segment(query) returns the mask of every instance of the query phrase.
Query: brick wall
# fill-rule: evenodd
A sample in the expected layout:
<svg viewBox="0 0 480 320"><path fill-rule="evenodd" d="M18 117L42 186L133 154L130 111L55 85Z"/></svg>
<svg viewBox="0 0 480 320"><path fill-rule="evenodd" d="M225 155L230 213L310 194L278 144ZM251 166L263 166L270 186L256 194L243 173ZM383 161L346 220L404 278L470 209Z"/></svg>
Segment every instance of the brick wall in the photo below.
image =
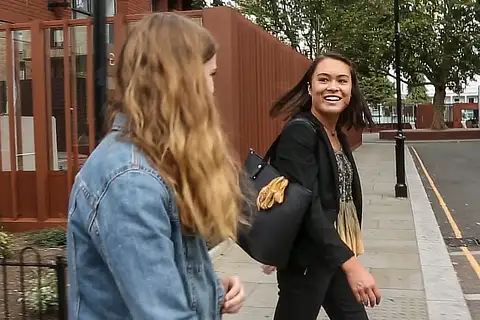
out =
<svg viewBox="0 0 480 320"><path fill-rule="evenodd" d="M0 21L4 21L12 23L28 22L36 19L45 20L53 20L65 18L71 18L72 14L70 8L57 8L53 11L48 11L48 0L0 0ZM152 9L152 0L117 0L117 11L126 14L150 13ZM167 8L168 0L157 0L157 5L158 9ZM56 0L60 2L64 0Z"/></svg>
<svg viewBox="0 0 480 320"><path fill-rule="evenodd" d="M135 1L132 0L128 1L128 9L127 14L147 13L152 11L152 1L150 0L137 0Z"/></svg>
<svg viewBox="0 0 480 320"><path fill-rule="evenodd" d="M60 8L57 9L53 12L48 10L47 6L48 2L47 0L0 0L0 20L6 21L11 23L28 22L36 19L47 20L51 20L71 17L71 13L70 9Z"/></svg>

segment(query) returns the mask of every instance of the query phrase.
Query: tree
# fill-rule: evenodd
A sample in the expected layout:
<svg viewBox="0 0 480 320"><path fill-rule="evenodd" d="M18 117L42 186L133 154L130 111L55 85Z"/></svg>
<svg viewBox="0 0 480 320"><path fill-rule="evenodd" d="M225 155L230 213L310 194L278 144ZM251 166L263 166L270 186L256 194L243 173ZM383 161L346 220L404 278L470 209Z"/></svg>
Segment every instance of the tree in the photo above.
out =
<svg viewBox="0 0 480 320"><path fill-rule="evenodd" d="M426 86L415 86L408 89L408 94L404 102L407 105L412 105L423 104L432 103L432 99L427 95L427 91L425 87Z"/></svg>
<svg viewBox="0 0 480 320"><path fill-rule="evenodd" d="M389 72L393 57L394 39L393 0L354 0L348 1L348 5L342 3L342 0L328 0L329 2L325 7L325 11L326 21L324 25L324 31L325 50L339 52L356 63L358 71L362 74L371 74L395 76Z"/></svg>
<svg viewBox="0 0 480 320"><path fill-rule="evenodd" d="M388 105L392 105L395 100L395 90L394 86L392 82L388 80L386 76L373 74L373 75L360 76L359 82L361 90L370 106Z"/></svg>
<svg viewBox="0 0 480 320"><path fill-rule="evenodd" d="M239 0L237 3L242 13L270 33L308 57L313 58L319 53L334 49L335 40L327 37L331 30L345 30L336 18L339 9L346 6L343 0L319 0L315 1L305 0L282 0L278 1L264 0ZM355 61L360 68L361 82L369 103L377 105L391 100L394 94L393 87L384 74L371 73L371 68L364 68L365 61ZM372 51L368 60L372 66L372 57L380 56ZM362 20L359 15L350 21ZM360 56L354 52L347 56ZM355 10L350 10L348 14L355 14ZM344 36L349 37L349 33L347 29Z"/></svg>
<svg viewBox="0 0 480 320"><path fill-rule="evenodd" d="M192 0L191 3L191 9L194 10L199 10L204 9L207 5L205 0Z"/></svg>
<svg viewBox="0 0 480 320"><path fill-rule="evenodd" d="M474 75L480 73L480 35L479 4L472 0L423 1L418 0L402 5L403 19L402 27L404 40L402 44L404 48L402 68L408 79L421 76L425 77L435 88L434 100L435 114L432 129L447 129L444 120L444 102L447 88L460 93L469 80L473 80Z"/></svg>
<svg viewBox="0 0 480 320"><path fill-rule="evenodd" d="M237 4L241 12L248 18L273 35L286 43L296 50L304 54L310 58L313 58L317 52L321 51L322 35L320 24L322 20L322 0L315 1L305 0L281 0L277 1L267 0L238 0Z"/></svg>
<svg viewBox="0 0 480 320"><path fill-rule="evenodd" d="M325 51L336 51L342 53L355 62L361 75L388 75L395 77L390 71L394 61L394 33L393 0L320 0L316 1L300 0L281 0L277 1L259 0L239 0L241 11L253 17L256 22L267 30L299 51L311 57ZM430 83L435 89L434 101L435 113L432 129L446 129L443 116L445 95L447 87L458 93L475 74L480 74L480 4L473 0L402 0L401 4L402 58L401 65L402 81L409 86L411 95Z"/></svg>
<svg viewBox="0 0 480 320"><path fill-rule="evenodd" d="M431 128L436 129L443 129L447 128L444 122L444 101L447 87L459 93L474 75L480 73L480 55L478 49L480 45L480 7L475 0L410 0L401 2L402 59L401 66L403 80L412 88L429 84L433 85L435 89L434 101L435 113ZM343 25L342 30L330 28L329 40L336 40L336 49L351 57L367 70L388 70L385 66L393 64L393 9L390 1L380 0L354 0L355 4L343 8L337 18L337 27ZM373 62L368 61L373 56Z"/></svg>

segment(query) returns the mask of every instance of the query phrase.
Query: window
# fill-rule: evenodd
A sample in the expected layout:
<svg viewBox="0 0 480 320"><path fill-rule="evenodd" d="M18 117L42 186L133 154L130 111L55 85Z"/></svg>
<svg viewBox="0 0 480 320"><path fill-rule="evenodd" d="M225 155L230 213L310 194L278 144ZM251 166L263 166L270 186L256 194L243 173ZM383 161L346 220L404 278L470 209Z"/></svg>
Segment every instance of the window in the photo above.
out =
<svg viewBox="0 0 480 320"><path fill-rule="evenodd" d="M72 5L73 19L85 19L89 17L94 15L94 0L73 0ZM105 13L107 17L111 17L115 16L116 12L116 0L105 0L106 8ZM106 43L113 44L113 40L114 38L113 33L114 28L113 24L106 24Z"/></svg>
<svg viewBox="0 0 480 320"><path fill-rule="evenodd" d="M7 103L7 86L6 81L0 81L0 115L8 114L7 113L8 108Z"/></svg>
<svg viewBox="0 0 480 320"><path fill-rule="evenodd" d="M92 16L93 12L93 1L91 0L75 0L72 2L72 6L73 10L72 9L74 19L83 19L89 17L87 16Z"/></svg>
<svg viewBox="0 0 480 320"><path fill-rule="evenodd" d="M74 0L72 4L73 18L77 19L81 19L86 18L94 15L94 8L93 4L94 4L93 0ZM107 17L113 17L116 13L116 0L105 0L106 8L106 13L105 11Z"/></svg>
<svg viewBox="0 0 480 320"><path fill-rule="evenodd" d="M107 0L105 1L106 5L106 16L108 17L112 17L116 15L116 9L117 11L116 4L116 0Z"/></svg>
<svg viewBox="0 0 480 320"><path fill-rule="evenodd" d="M77 77L86 77L87 69L87 56L85 55L78 55L80 56L76 56L76 69Z"/></svg>
<svg viewBox="0 0 480 320"><path fill-rule="evenodd" d="M477 103L477 97L475 96L468 96L468 103Z"/></svg>
<svg viewBox="0 0 480 320"><path fill-rule="evenodd" d="M63 48L64 38L63 29L56 29L52 28L51 30L50 28L50 40L51 48L59 49Z"/></svg>
<svg viewBox="0 0 480 320"><path fill-rule="evenodd" d="M27 78L27 65L26 61L20 61L19 64L19 74L20 80L26 80Z"/></svg>

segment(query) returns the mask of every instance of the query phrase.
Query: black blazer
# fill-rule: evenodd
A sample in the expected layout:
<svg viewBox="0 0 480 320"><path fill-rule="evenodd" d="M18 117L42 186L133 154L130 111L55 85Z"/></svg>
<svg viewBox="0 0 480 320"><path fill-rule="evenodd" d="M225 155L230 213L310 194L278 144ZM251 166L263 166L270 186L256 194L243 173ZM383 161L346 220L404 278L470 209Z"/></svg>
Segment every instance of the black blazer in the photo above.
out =
<svg viewBox="0 0 480 320"><path fill-rule="evenodd" d="M290 265L301 267L307 267L318 264L325 264L335 268L339 267L346 261L353 256L353 253L340 238L334 226L338 214L340 201L338 174L338 170L334 152L323 126L311 112L297 114L294 118L301 117L308 119L317 128L316 132L306 123L299 121L290 124L283 129L275 151L270 163L291 181L299 183L313 192L313 202L310 210L307 214L291 254ZM358 172L345 134L337 127L337 133L341 144L346 155L351 162L354 173L352 187L353 197L360 223L362 219L362 194Z"/></svg>

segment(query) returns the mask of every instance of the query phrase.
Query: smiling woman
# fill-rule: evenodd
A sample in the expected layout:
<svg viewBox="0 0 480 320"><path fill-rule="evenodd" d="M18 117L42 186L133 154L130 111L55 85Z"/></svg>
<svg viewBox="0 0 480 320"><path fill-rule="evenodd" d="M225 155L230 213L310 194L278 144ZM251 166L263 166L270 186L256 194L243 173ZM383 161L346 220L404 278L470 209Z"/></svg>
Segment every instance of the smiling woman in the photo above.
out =
<svg viewBox="0 0 480 320"><path fill-rule="evenodd" d="M300 112L312 111L312 104L316 104L318 107L322 108L316 96L319 90L325 90L325 85L339 84L338 89L330 93L340 99L339 90L345 95L345 91L350 92L350 100L341 103L347 102L344 108L338 116L338 121L337 125L349 129L353 126L360 128L366 125L373 125L373 121L367 104L359 88L357 75L351 62L341 55L334 53L328 53L317 58L306 72L304 76L298 84L279 99L273 106L270 112L270 116L274 117L284 114L289 118ZM314 96L310 96L313 90Z"/></svg>
<svg viewBox="0 0 480 320"><path fill-rule="evenodd" d="M376 306L380 301L380 293L373 278L363 267L357 258L364 250L361 232L362 210L362 195L359 175L346 137L341 128L361 128L373 123L367 104L360 91L356 74L351 62L338 54L327 54L316 58L298 84L276 102L269 113L274 117L285 113L289 119L304 118L316 128L315 132L299 121L287 124L281 134L271 162L281 174L311 190L313 195L312 204L297 238L297 242L290 254L290 261L287 267L278 270L279 297L274 320L292 319L315 320L322 305L332 320L345 319L347 315L353 320L368 320L364 305ZM272 269L267 266L263 270L268 274Z"/></svg>

